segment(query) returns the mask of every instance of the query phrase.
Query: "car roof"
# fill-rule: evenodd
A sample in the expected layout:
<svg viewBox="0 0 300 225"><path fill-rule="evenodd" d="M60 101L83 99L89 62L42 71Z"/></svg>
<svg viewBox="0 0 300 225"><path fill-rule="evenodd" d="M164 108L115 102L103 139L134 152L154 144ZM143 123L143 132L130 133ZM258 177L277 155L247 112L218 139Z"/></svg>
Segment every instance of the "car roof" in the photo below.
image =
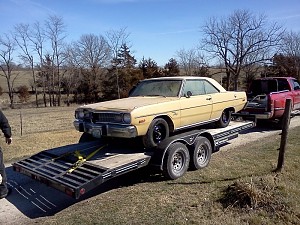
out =
<svg viewBox="0 0 300 225"><path fill-rule="evenodd" d="M191 79L193 80L198 79L202 79L209 80L213 78L204 77L194 76L175 76L173 77L160 77L145 79L146 80L187 80Z"/></svg>

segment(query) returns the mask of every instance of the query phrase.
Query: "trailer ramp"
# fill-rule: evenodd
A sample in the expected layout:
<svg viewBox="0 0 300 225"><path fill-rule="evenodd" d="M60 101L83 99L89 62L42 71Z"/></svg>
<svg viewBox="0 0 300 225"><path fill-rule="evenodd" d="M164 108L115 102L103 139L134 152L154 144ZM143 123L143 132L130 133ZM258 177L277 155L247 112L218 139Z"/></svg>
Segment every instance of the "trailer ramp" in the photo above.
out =
<svg viewBox="0 0 300 225"><path fill-rule="evenodd" d="M14 170L24 174L47 185L55 188L77 199L82 195L108 180L112 178L147 165L149 162L151 157L150 153L144 152L144 148L126 148L123 144L122 148L115 145L110 146L106 146L100 142L95 142L81 143L52 149L40 152L28 158L15 163L13 165ZM93 157L77 166L76 165L80 161L78 158L78 153L84 158L94 153ZM77 151L77 155L73 154Z"/></svg>

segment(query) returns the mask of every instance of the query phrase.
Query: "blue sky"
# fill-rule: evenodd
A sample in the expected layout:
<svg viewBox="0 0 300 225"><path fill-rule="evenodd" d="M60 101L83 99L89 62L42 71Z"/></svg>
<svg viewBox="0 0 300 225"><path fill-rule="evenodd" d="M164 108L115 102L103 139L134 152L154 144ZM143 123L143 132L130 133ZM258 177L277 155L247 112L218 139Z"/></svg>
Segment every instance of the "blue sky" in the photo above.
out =
<svg viewBox="0 0 300 225"><path fill-rule="evenodd" d="M109 29L118 30L126 27L127 32L130 33L129 39L131 43L131 49L138 62L144 57L152 59L162 66L171 58L177 57L175 52L183 48L187 50L198 45L201 38L201 26L211 17L220 17L227 16L237 9L246 9L258 14L263 13L267 15L269 21L275 21L282 25L288 30L292 30L296 32L300 32L300 0L0 0L0 23L1 33L9 32L16 25L20 23L26 23L31 24L37 21L44 22L48 15L54 15L61 16L66 26L68 36L67 40L71 42L79 39L82 34L89 34L104 35Z"/></svg>

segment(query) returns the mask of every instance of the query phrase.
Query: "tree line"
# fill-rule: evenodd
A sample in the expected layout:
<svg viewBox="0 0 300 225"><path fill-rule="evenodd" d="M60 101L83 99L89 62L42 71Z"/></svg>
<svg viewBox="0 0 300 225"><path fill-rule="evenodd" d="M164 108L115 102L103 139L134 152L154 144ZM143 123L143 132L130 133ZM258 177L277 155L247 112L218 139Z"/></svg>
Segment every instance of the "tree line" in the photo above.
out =
<svg viewBox="0 0 300 225"><path fill-rule="evenodd" d="M249 83L256 75L267 76L292 76L300 79L300 34L292 31L288 32L282 26L275 22L269 22L265 15L257 15L247 10L237 10L223 18L209 18L201 28L202 34L199 45L189 49L181 49L175 52L175 57L170 59L163 67L159 67L155 61L149 57L137 62L131 50L130 35L125 27L118 30L110 30L103 34L84 34L76 41L66 43L67 31L62 17L50 15L43 23L37 22L33 24L16 24L12 32L0 35L0 76L5 77L11 107L14 107L14 98L16 91L26 101L26 87L15 87L15 81L18 77L18 73L12 73L18 69L16 62L13 58L16 54L21 61L22 67L30 71L32 78L31 87L34 94L36 107L42 106L61 106L63 93L66 97L66 102L87 103L125 97L132 86L142 79L155 77L184 75L193 76L210 76L214 75L211 68L216 68L218 72L223 71L226 75L221 82L227 90L238 90L241 83ZM39 96L42 96L42 102L39 101ZM240 81L243 74L244 80Z"/></svg>

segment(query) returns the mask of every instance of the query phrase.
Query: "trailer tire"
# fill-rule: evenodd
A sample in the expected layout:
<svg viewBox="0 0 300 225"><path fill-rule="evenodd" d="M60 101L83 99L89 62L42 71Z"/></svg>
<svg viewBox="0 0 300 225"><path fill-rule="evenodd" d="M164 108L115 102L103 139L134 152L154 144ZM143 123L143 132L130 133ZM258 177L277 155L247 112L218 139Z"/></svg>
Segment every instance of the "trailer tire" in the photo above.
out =
<svg viewBox="0 0 300 225"><path fill-rule="evenodd" d="M212 151L212 147L210 142L207 138L203 137L198 137L192 146L191 152L190 169L192 170L196 170L204 168L209 164L211 157Z"/></svg>
<svg viewBox="0 0 300 225"><path fill-rule="evenodd" d="M219 128L223 128L228 126L231 120L231 114L232 112L230 110L226 109L222 112L220 119L217 121L217 125Z"/></svg>
<svg viewBox="0 0 300 225"><path fill-rule="evenodd" d="M160 118L155 118L151 123L145 136L143 136L143 143L145 147L150 148L156 147L160 142L169 137L169 128L168 124L164 119Z"/></svg>
<svg viewBox="0 0 300 225"><path fill-rule="evenodd" d="M176 143L171 144L168 148L165 155L163 165L163 173L166 178L174 180L184 175L188 169L190 160L190 157L188 149L185 145L179 142L174 142Z"/></svg>
<svg viewBox="0 0 300 225"><path fill-rule="evenodd" d="M81 136L79 140L79 143L83 143L98 140L96 138L91 135L92 134L86 133L84 132Z"/></svg>

